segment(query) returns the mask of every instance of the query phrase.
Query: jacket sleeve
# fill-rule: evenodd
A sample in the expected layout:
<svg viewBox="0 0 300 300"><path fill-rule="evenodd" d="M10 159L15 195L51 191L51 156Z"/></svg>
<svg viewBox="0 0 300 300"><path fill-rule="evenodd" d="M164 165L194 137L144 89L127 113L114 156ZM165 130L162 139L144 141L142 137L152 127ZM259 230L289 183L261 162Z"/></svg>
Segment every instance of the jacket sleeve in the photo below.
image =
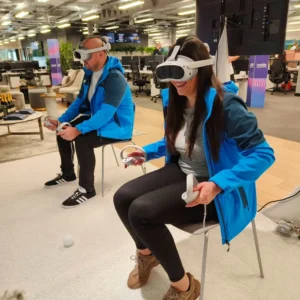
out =
<svg viewBox="0 0 300 300"><path fill-rule="evenodd" d="M77 125L76 128L83 134L87 133L91 131L96 130L100 128L112 119L118 108L125 94L127 86L127 82L122 74L118 72L111 72L107 77L105 81L104 88L104 101L101 107L101 109L96 112L90 119L83 122Z"/></svg>
<svg viewBox="0 0 300 300"><path fill-rule="evenodd" d="M258 129L257 120L254 114L248 112L243 100L236 96L231 95L228 99L224 100L225 120L225 124L227 137L234 140L241 151L243 157L239 161L232 169L225 169L213 176L210 180L219 186L225 193L233 190L245 184L256 181L273 163L275 159L273 150L266 141L261 130Z"/></svg>
<svg viewBox="0 0 300 300"><path fill-rule="evenodd" d="M83 103L84 99L82 99L83 93L83 83L82 83L80 91L78 95L62 116L58 118L59 122L69 122L79 115L79 111L82 103Z"/></svg>
<svg viewBox="0 0 300 300"><path fill-rule="evenodd" d="M167 150L166 152L166 147L165 138L162 139L158 141L147 145L143 147L143 148L147 155L147 161L160 158L166 156Z"/></svg>

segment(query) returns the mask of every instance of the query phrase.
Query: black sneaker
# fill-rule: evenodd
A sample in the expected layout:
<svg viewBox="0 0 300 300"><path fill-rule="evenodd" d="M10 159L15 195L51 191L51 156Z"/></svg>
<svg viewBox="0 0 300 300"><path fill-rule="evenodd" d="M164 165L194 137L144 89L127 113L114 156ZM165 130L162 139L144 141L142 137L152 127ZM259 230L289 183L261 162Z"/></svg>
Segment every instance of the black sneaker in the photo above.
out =
<svg viewBox="0 0 300 300"><path fill-rule="evenodd" d="M65 176L61 173L59 173L55 178L45 183L45 186L48 187L56 186L63 183L70 182L76 180L76 176L75 173L69 176Z"/></svg>
<svg viewBox="0 0 300 300"><path fill-rule="evenodd" d="M67 199L62 203L62 206L65 208L70 208L75 207L86 202L88 200L96 195L96 193L94 189L92 192L86 192L86 190L84 188L80 187L74 192L74 194Z"/></svg>

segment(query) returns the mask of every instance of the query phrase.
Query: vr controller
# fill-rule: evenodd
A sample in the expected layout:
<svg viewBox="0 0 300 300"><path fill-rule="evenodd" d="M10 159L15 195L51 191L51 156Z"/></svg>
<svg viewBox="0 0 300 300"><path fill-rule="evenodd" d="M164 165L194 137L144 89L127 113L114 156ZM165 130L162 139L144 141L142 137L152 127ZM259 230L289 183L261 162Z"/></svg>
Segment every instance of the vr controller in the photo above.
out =
<svg viewBox="0 0 300 300"><path fill-rule="evenodd" d="M193 187L198 184L198 182L194 175L195 174L188 174L186 180L186 193L185 191L182 195L182 199L187 203L189 203L193 201L198 197L199 193L199 191L193 191Z"/></svg>
<svg viewBox="0 0 300 300"><path fill-rule="evenodd" d="M142 160L144 164L145 162L147 157L146 153L141 147L134 145L127 145L129 146L125 146L121 151L120 156L122 161L125 165L129 166L134 164L135 160ZM125 158L123 154L125 149L127 149L128 148L135 148L143 152L144 153L144 157L140 156L127 157Z"/></svg>
<svg viewBox="0 0 300 300"><path fill-rule="evenodd" d="M59 132L65 129L63 128L67 126L72 127L72 125L71 124L67 122L64 122L60 124L59 125L56 130L58 132Z"/></svg>

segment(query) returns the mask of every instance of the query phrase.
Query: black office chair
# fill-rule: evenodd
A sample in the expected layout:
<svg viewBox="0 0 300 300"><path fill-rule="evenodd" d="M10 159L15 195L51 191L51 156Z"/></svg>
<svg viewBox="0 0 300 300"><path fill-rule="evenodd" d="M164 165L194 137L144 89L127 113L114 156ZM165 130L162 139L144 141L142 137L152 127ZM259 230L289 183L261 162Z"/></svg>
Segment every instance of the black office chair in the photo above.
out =
<svg viewBox="0 0 300 300"><path fill-rule="evenodd" d="M150 96L150 92L151 93L149 89L144 89L144 87L148 84L150 84L150 82L146 80L147 75L143 75L141 76L138 63L137 61L132 61L130 62L130 66L132 73L132 81L134 86L138 86L139 88L140 89L133 91L135 92L135 96L138 97L138 93L142 93L143 92L148 96Z"/></svg>
<svg viewBox="0 0 300 300"><path fill-rule="evenodd" d="M35 75L32 69L26 69L24 74L21 75L21 78L23 78L27 81L27 85L34 86L36 85Z"/></svg>
<svg viewBox="0 0 300 300"><path fill-rule="evenodd" d="M273 63L270 68L269 74L269 78L271 82L275 84L276 85L272 88L266 90L270 92L273 96L274 92L283 92L285 95L287 92L288 91L278 86L287 80L287 78L288 74L286 70L286 66L284 62L280 59L275 59L274 58Z"/></svg>
<svg viewBox="0 0 300 300"><path fill-rule="evenodd" d="M156 88L157 89L161 90L162 89L167 88L168 84L163 82L160 82L156 75L156 69L159 64L158 62L154 61L150 61L149 64L152 72L153 78L154 83ZM156 103L158 98L161 98L161 94L160 91L158 95L153 95L150 99Z"/></svg>

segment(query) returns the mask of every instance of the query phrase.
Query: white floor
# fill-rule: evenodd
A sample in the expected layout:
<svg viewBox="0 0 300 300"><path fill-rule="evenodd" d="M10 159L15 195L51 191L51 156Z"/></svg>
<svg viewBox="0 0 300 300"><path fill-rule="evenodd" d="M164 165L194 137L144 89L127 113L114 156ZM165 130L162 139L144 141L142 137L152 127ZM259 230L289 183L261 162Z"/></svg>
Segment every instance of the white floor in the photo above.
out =
<svg viewBox="0 0 300 300"><path fill-rule="evenodd" d="M107 148L106 157L106 193L104 199L100 195L100 165L97 166L96 179L96 187L99 195L80 207L67 210L60 207L61 202L70 195L76 187L75 183L52 189L44 189L43 183L55 175L59 165L58 153L54 153L1 164L0 171L1 192L0 199L0 298L5 290L25 289L27 300L88 300L92 299L111 300L136 300L140 299L155 300L161 299L169 286L167 276L161 267L157 267L152 274L148 285L140 290L130 291L126 285L127 277L134 264L129 257L135 253L134 245L121 223L114 209L112 201L113 195L118 186L130 179L141 175L141 169L132 167L126 170L115 165L111 151ZM213 230L210 235L206 290L206 299L221 300L294 300L299 299L299 276L300 264L299 255L300 243L295 240L285 240L273 233L274 223L260 214L257 219L257 225L266 278L260 280L251 228L247 229L233 241L229 254L226 247L221 245L219 229ZM170 226L173 233L185 267L199 278L201 265L202 237L193 237ZM76 243L70 248L63 248L63 238L66 233L72 234ZM96 154L99 162L101 151L97 149Z"/></svg>

